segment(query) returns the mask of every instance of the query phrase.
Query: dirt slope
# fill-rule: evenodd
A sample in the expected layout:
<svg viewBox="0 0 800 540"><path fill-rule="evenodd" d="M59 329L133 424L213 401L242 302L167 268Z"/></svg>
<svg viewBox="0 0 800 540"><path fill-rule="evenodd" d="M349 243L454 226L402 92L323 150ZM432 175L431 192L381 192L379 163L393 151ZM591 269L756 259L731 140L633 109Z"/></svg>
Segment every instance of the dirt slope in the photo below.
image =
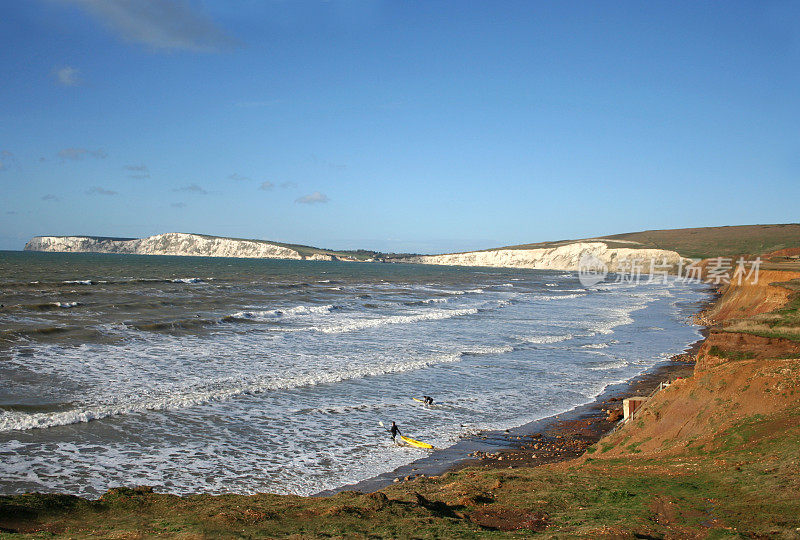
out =
<svg viewBox="0 0 800 540"><path fill-rule="evenodd" d="M789 272L770 270L762 270L759 274L757 283L751 283L745 279L741 285L735 281L721 289L721 299L701 315L703 321L710 325L722 325L731 323L735 320L742 319L769 312L785 305L791 292L790 290L777 284L800 278L800 272Z"/></svg>
<svg viewBox="0 0 800 540"><path fill-rule="evenodd" d="M776 284L800 277L799 273L771 271L763 272L758 283L731 284L723 289L721 297L704 315L706 321L715 325L698 353L694 377L676 381L668 388L658 393L637 413L636 418L602 441L606 456L625 456L634 453L649 453L680 452L699 445L718 444L720 435L745 418L783 414L789 417L800 408L800 342L784 338L760 336L748 333L723 331L732 324L771 312L785 305L793 291Z"/></svg>

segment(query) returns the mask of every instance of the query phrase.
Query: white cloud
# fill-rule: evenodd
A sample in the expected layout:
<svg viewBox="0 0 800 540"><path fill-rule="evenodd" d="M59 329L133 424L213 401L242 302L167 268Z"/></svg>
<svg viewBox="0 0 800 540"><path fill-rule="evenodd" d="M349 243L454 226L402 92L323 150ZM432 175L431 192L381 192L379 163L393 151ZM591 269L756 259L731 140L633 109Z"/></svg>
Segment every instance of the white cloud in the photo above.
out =
<svg viewBox="0 0 800 540"><path fill-rule="evenodd" d="M110 196L117 195L118 192L111 190L109 190L99 186L94 186L85 192L88 194L94 194Z"/></svg>
<svg viewBox="0 0 800 540"><path fill-rule="evenodd" d="M189 185L174 189L172 190L175 192L179 192L196 193L206 195L207 191L194 183Z"/></svg>
<svg viewBox="0 0 800 540"><path fill-rule="evenodd" d="M213 52L233 46L235 42L223 33L208 17L196 9L196 3L183 0L66 0L85 11L127 41L142 44L156 51L184 50L196 52Z"/></svg>
<svg viewBox="0 0 800 540"><path fill-rule="evenodd" d="M149 170L147 166L143 164L137 165L127 165L123 168L132 174L128 174L128 178L141 179L145 179L150 178Z"/></svg>
<svg viewBox="0 0 800 540"><path fill-rule="evenodd" d="M76 86L80 83L79 74L79 70L70 66L65 66L54 71L54 74L58 83L64 86Z"/></svg>
<svg viewBox="0 0 800 540"><path fill-rule="evenodd" d="M228 176L228 179L236 181L249 181L252 179L251 178L241 175L237 173L235 173Z"/></svg>
<svg viewBox="0 0 800 540"><path fill-rule="evenodd" d="M310 194L296 199L295 203L307 204L326 203L330 200L327 195L326 195L317 191Z"/></svg>
<svg viewBox="0 0 800 540"><path fill-rule="evenodd" d="M272 182L268 181L263 181L265 182L262 182L259 188L261 190L268 191L273 189L274 188L274 184Z"/></svg>

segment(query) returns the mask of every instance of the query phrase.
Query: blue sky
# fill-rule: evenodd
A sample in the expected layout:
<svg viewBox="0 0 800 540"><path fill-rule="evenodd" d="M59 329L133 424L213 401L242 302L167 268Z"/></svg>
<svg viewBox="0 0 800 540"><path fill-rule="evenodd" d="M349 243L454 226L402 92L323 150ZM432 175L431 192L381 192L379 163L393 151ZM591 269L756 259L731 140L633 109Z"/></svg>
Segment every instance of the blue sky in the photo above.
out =
<svg viewBox="0 0 800 540"><path fill-rule="evenodd" d="M135 237L174 231L277 240L334 248L363 248L390 251L443 252L649 229L800 221L800 2L650 2L276 1L34 0L0 3L0 249L20 249L32 235L83 234Z"/></svg>

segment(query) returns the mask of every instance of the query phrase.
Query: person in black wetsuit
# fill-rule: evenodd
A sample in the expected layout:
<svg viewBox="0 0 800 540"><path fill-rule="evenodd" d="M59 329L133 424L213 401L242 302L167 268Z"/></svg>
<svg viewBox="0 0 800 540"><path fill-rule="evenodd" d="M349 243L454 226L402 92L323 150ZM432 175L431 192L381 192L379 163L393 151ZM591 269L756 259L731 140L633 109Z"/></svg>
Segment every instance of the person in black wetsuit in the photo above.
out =
<svg viewBox="0 0 800 540"><path fill-rule="evenodd" d="M423 401L424 405L429 406L433 404L434 402L433 398L429 396L423 396Z"/></svg>
<svg viewBox="0 0 800 540"><path fill-rule="evenodd" d="M395 422L393 420L391 427L389 431L392 437L393 442L397 442L395 440L397 435L401 435L401 433Z"/></svg>

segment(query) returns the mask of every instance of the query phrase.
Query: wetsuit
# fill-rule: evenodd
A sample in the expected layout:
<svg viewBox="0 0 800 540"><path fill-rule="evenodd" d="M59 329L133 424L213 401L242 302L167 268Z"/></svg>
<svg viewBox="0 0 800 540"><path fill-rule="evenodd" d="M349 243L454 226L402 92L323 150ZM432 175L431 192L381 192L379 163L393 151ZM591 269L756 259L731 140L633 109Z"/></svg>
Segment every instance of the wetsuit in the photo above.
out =
<svg viewBox="0 0 800 540"><path fill-rule="evenodd" d="M397 435L401 434L399 429L394 422L393 422L391 427L389 431L390 431L393 441L394 442L396 438Z"/></svg>

